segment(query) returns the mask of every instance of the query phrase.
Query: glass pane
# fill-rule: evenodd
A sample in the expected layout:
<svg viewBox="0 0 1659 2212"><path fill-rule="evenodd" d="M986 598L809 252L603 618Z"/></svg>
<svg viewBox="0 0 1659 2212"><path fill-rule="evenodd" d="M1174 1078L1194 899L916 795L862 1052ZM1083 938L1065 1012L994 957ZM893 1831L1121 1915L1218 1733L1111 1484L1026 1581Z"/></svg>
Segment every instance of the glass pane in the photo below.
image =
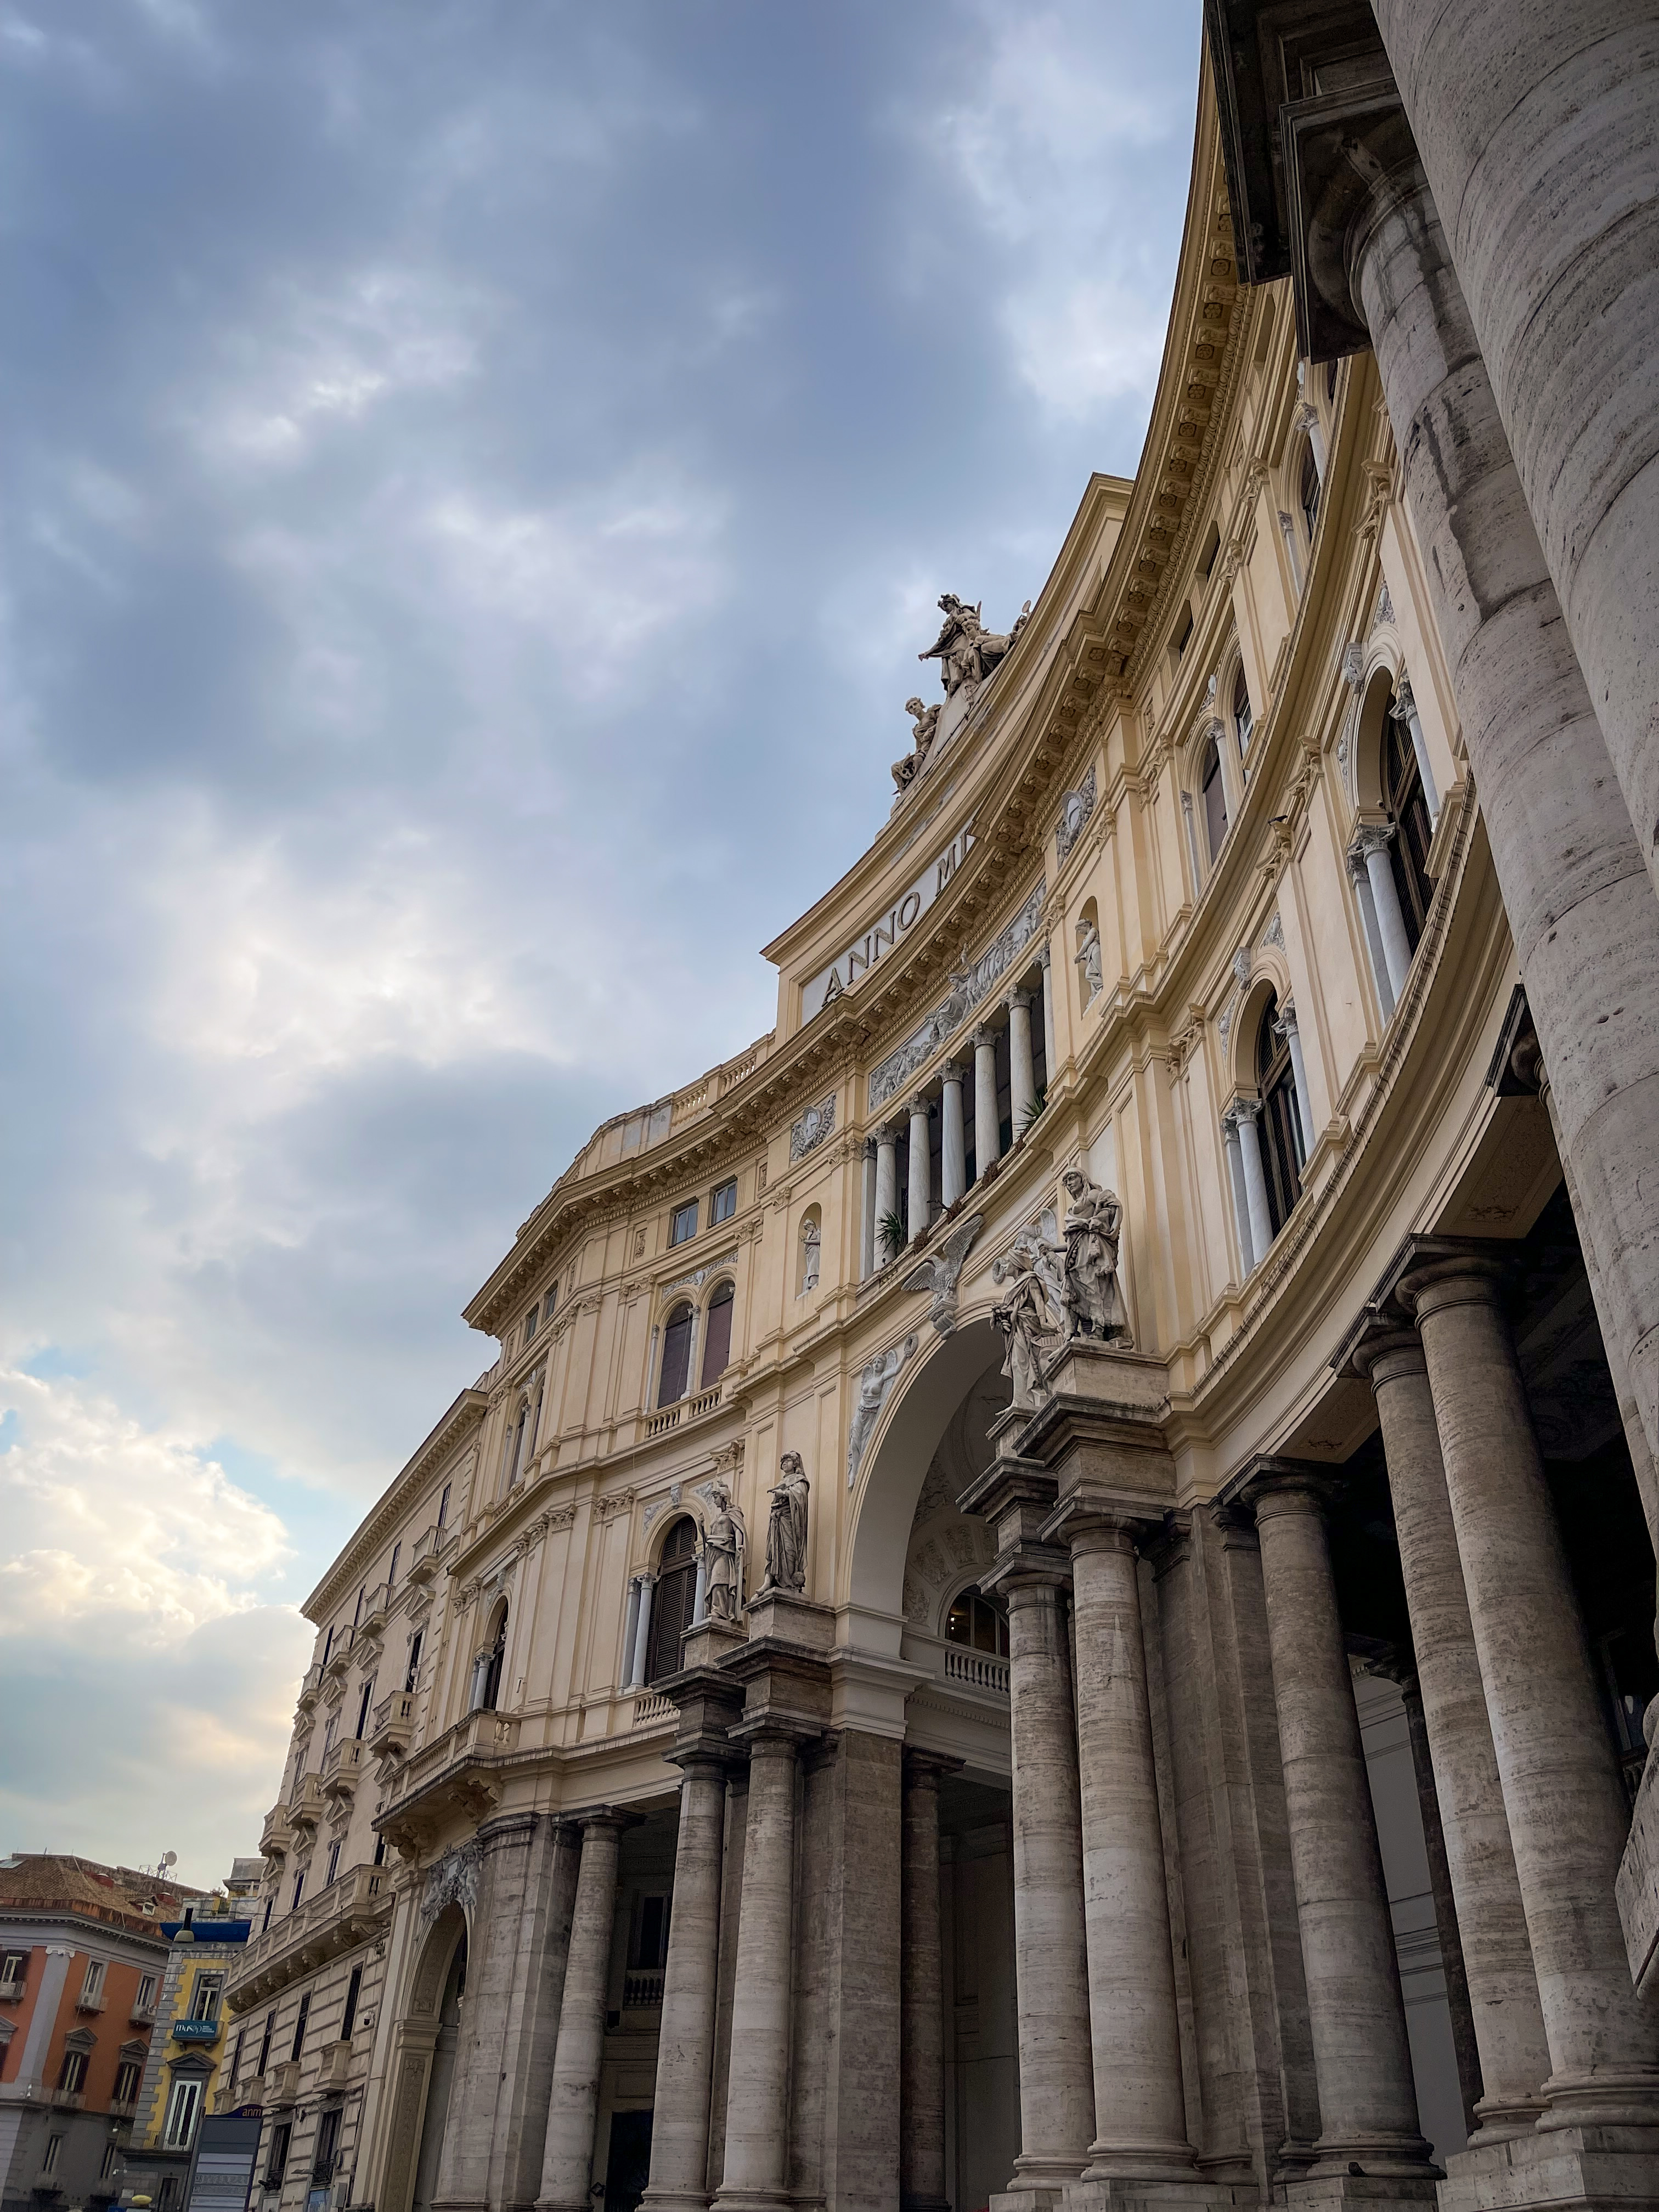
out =
<svg viewBox="0 0 1659 2212"><path fill-rule="evenodd" d="M692 1318L690 1307L679 1309L669 1322L665 1334L659 1405L664 1407L673 1404L684 1396L688 1384Z"/></svg>
<svg viewBox="0 0 1659 2212"><path fill-rule="evenodd" d="M702 1370L701 1387L707 1389L718 1378L729 1363L734 1298L728 1285L717 1293L707 1311L705 1340Z"/></svg>
<svg viewBox="0 0 1659 2212"><path fill-rule="evenodd" d="M971 1644L973 1603L976 1593L970 1589L961 1594L952 1602L947 1620L946 1632L948 1640L962 1644Z"/></svg>

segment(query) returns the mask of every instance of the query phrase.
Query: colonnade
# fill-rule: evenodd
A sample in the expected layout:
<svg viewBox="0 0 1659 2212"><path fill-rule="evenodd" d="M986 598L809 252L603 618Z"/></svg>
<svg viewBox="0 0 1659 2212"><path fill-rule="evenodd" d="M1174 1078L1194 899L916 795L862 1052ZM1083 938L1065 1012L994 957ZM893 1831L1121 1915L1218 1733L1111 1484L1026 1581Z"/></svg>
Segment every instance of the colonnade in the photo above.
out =
<svg viewBox="0 0 1659 2212"><path fill-rule="evenodd" d="M982 1018L970 1032L972 1060L952 1057L938 1068L930 1082L911 1094L903 1109L908 1128L907 1243L924 1237L938 1212L948 1209L967 1194L967 1093L971 1080L975 1181L1001 1157L996 1027ZM1036 951L1037 988L1024 979L1009 989L1002 1001L1007 1016L1011 1120L1013 1140L1018 1142L1037 1103L1033 1017L1040 997L1045 1067L1052 1077L1056 1054L1050 945L1045 939ZM898 1150L902 1127L896 1118L881 1125L865 1144L860 1279L897 1255L885 1248L883 1226L899 1211ZM932 1165L930 1124L936 1097L941 1118L940 1168L936 1202Z"/></svg>

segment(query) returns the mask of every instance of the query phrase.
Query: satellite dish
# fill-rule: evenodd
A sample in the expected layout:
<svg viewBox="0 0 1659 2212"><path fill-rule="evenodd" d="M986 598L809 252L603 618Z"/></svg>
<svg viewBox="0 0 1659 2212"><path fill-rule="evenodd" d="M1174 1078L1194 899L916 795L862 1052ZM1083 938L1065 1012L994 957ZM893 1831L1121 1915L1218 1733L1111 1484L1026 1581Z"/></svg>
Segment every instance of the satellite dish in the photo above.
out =
<svg viewBox="0 0 1659 2212"><path fill-rule="evenodd" d="M176 1851L167 1850L161 1856L161 1864L163 1869L169 1869L177 1863L178 1855Z"/></svg>

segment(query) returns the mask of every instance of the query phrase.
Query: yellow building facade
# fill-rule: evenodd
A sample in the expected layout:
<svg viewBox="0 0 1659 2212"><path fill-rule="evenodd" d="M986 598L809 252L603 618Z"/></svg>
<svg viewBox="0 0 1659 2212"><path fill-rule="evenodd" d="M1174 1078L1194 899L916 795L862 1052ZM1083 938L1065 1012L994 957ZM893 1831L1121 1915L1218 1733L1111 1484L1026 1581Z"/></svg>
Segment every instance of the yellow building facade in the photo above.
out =
<svg viewBox="0 0 1659 2212"><path fill-rule="evenodd" d="M265 2106L264 2203L420 2207L899 2207L1379 2202L1598 2203L1596 2172L1650 2172L1659 2033L1636 1992L1615 1892L1655 1689L1651 1459L1559 1148L1560 1113L1498 867L1445 636L1444 573L1425 550L1376 356L1310 357L1294 285L1241 281L1239 173L1206 70L1169 337L1137 476L1093 478L1029 617L994 635L963 602L942 600L945 687L869 851L775 943L775 1028L678 1092L605 1124L532 1212L466 1314L499 1352L444 1416L307 1603L319 1640L264 1850L268 1879L229 2000L246 2031L233 2099Z"/></svg>

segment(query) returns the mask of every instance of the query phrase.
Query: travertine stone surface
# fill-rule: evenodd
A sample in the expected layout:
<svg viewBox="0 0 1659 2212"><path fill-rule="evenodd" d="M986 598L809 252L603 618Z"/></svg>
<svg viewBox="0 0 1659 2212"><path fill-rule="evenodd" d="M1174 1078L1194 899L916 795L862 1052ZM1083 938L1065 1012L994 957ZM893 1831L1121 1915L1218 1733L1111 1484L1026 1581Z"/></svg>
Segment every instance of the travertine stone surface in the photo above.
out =
<svg viewBox="0 0 1659 2212"><path fill-rule="evenodd" d="M725 1765L711 1758L693 1757L684 1761L669 1938L665 1965L655 2084L649 2184L644 2203L678 2212L699 2212L708 2203L706 2180L719 1957L720 1884L726 1802Z"/></svg>
<svg viewBox="0 0 1659 2212"><path fill-rule="evenodd" d="M825 2074L823 2186L827 2201L854 2212L898 2212L900 2168L902 1806L902 1744L894 1739L848 1729L830 1773L825 2009L829 2021L829 2050Z"/></svg>
<svg viewBox="0 0 1659 2212"><path fill-rule="evenodd" d="M1477 2115L1484 2133L1513 2134L1534 2124L1550 2061L1456 1539L1424 1352L1415 1337L1397 1332L1361 1348L1358 1363L1369 1370L1381 1423L1422 1704L1480 2057L1484 2096Z"/></svg>
<svg viewBox="0 0 1659 2212"><path fill-rule="evenodd" d="M790 2051L790 1960L794 1842L796 1743L792 1734L761 1733L751 1740L745 1847L732 1998L723 2176L717 2201L752 2212L784 2212L787 2203L787 2112Z"/></svg>
<svg viewBox="0 0 1659 2212"><path fill-rule="evenodd" d="M469 1986L434 2205L522 2207L534 2203L541 2176L552 2070L577 1881L580 1842L579 1828L529 1813L487 1821L478 1832L483 1855Z"/></svg>
<svg viewBox="0 0 1659 2212"><path fill-rule="evenodd" d="M900 2202L906 2212L933 2212L946 2204L944 1979L940 1913L939 1784L941 1769L956 1764L913 1751L905 1756L903 1777L902 1888L901 1942L902 2055L900 2116Z"/></svg>
<svg viewBox="0 0 1659 2212"><path fill-rule="evenodd" d="M542 2212L588 2212L592 2155L602 2059L606 1991L621 1832L629 1816L608 1811L583 1816L580 1857L550 2088L538 2205Z"/></svg>
<svg viewBox="0 0 1659 2212"><path fill-rule="evenodd" d="M1313 2175L1343 2175L1352 2160L1370 2175L1420 2177L1431 2171L1419 2123L1394 1938L1356 1710L1324 1529L1322 1486L1317 1476L1270 1463L1249 1485L1260 1540L1297 1907L1322 2123Z"/></svg>
<svg viewBox="0 0 1659 2212"><path fill-rule="evenodd" d="M1613 1891L1629 1817L1506 1318L1496 1265L1446 1258L1406 1279L1400 1295L1414 1310L1425 1351L1453 1518L1553 2069L1547 2087L1553 2119L1659 2118L1659 2025L1634 1994Z"/></svg>
<svg viewBox="0 0 1659 2212"><path fill-rule="evenodd" d="M1067 1641L1056 1583L1035 1573L1005 1584L1009 1613L1016 1957L1022 2144L1010 2191L1053 2191L1082 2174L1095 2129L1077 1754Z"/></svg>
<svg viewBox="0 0 1659 2212"><path fill-rule="evenodd" d="M1659 887L1659 697L1653 678L1652 642L1659 626L1659 13L1650 0L1448 0L1429 10L1404 0L1377 0L1376 13L1438 207L1522 485L1649 870Z"/></svg>
<svg viewBox="0 0 1659 2212"><path fill-rule="evenodd" d="M1354 283L1370 329L1498 880L1551 1083L1563 1147L1571 1167L1580 1231L1592 1251L1652 1450L1659 1444L1659 1179L1644 1172L1659 1112L1659 909L1538 542L1435 207L1418 171L1389 177L1372 220L1355 241Z"/></svg>
<svg viewBox="0 0 1659 2212"><path fill-rule="evenodd" d="M1179 2178L1195 2174L1193 2149L1187 2141L1168 1900L1153 1758L1134 1540L1131 1527L1103 1516L1083 1515L1070 1527L1078 1656L1076 1696L1080 1759L1083 1860L1096 2121L1086 2178Z"/></svg>

